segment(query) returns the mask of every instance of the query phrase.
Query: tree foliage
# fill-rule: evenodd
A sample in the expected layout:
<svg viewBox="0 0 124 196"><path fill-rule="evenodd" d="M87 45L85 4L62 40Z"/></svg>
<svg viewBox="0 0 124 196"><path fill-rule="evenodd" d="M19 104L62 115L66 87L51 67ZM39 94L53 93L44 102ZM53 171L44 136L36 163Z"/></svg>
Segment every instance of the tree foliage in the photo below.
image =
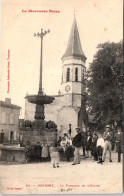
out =
<svg viewBox="0 0 124 196"><path fill-rule="evenodd" d="M87 102L87 106L89 114L93 115L94 119L98 124L100 128L104 127L106 124L110 124L110 125L115 127L115 124L120 125L122 124L122 100L123 78L123 70L122 66L123 58L122 59L123 53L123 47L122 42L117 43L113 43L107 42L106 43L97 45L98 50L95 56L94 57L93 62L90 64L89 69L87 73L86 82L88 97Z"/></svg>

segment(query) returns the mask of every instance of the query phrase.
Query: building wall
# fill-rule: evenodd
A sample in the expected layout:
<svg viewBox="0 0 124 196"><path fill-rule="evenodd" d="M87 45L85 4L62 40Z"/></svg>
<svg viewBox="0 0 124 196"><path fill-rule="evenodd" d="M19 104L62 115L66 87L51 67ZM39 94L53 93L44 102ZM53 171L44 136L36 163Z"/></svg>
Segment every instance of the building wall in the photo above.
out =
<svg viewBox="0 0 124 196"><path fill-rule="evenodd" d="M64 133L68 132L69 128L69 124L73 125L72 126L72 138L76 134L75 129L78 125L79 121L78 119L78 115L80 110L80 107L64 106L63 105L63 96L59 96L61 97L55 97L55 99L53 103L48 105L45 105L45 120L47 121L51 120L55 122L57 124L57 128L60 136L63 136ZM25 116L25 120L29 120L32 121L34 120L35 110L35 104L33 104L29 103L26 99L25 106L25 111L26 109ZM84 130L85 125L82 123L83 124L82 127Z"/></svg>
<svg viewBox="0 0 124 196"><path fill-rule="evenodd" d="M59 135L61 135L62 137L63 134L68 132L69 128L69 124L73 125L71 126L72 128L72 132L71 136L74 137L76 134L75 129L78 125L78 109L76 112L76 109L72 107L68 106L69 107L61 107L63 108L59 111L58 116L58 122L57 126L58 124Z"/></svg>
<svg viewBox="0 0 124 196"><path fill-rule="evenodd" d="M20 110L19 108L15 108L11 107L11 103L9 107L8 106L4 106L0 105L0 133L1 133L3 129L4 133L5 142L6 142L10 141L10 134L12 130L13 132L13 139L16 141L18 139L19 133L18 124L19 126L19 120Z"/></svg>
<svg viewBox="0 0 124 196"><path fill-rule="evenodd" d="M76 134L75 129L78 125L78 114L80 110L80 107L64 106L63 105L65 97L66 96L56 96L55 99L52 104L46 105L45 106L45 120L47 121L51 120L55 122L57 124L57 128L59 132L59 136L60 134L62 137L63 133L64 133L68 132L69 128L69 124L73 125L72 126L72 137ZM29 103L26 99L25 104L25 120L29 120L32 121L34 120L35 110L35 104L33 104ZM74 101L78 102L78 99Z"/></svg>

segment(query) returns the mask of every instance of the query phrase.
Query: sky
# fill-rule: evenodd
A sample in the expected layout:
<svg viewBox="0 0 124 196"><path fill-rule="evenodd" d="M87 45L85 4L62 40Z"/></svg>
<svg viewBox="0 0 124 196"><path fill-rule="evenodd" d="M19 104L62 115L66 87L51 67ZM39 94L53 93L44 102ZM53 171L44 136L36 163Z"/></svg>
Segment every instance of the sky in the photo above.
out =
<svg viewBox="0 0 124 196"><path fill-rule="evenodd" d="M74 11L75 14L79 32L82 48L87 58L86 66L87 70L90 62L91 63L97 50L96 48L99 43L103 43L107 41L112 42L119 42L123 37L123 0L62 0L10 0L2 0L1 5L1 51L0 62L1 66L0 79L0 100L4 101L7 98L11 98L12 103L22 107L21 114L22 119L24 115L25 98L26 94L37 94L39 85L40 54L40 38L32 36L36 33L40 32L42 27L45 30L50 29L50 33L45 36L43 42L43 84L44 92L48 95L57 95L60 88L62 71L62 63L61 59L66 49L69 36L74 17ZM49 12L38 12L32 13L28 12L29 9L36 10L46 10ZM9 94L8 91L8 61L9 63ZM59 13L51 12L50 14L49 10L59 11ZM9 52L9 60L8 57L8 50Z"/></svg>

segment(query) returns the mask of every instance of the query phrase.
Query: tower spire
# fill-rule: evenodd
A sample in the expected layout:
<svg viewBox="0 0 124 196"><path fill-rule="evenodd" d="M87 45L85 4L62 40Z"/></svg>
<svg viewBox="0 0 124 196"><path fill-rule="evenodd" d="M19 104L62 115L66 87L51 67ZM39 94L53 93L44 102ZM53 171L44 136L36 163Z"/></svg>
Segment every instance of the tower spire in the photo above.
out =
<svg viewBox="0 0 124 196"><path fill-rule="evenodd" d="M75 9L74 11L74 18L70 34L68 42L66 51L62 58L62 60L67 57L77 57L83 59L85 62L87 58L86 57L82 49L82 48L79 35L77 24L75 14Z"/></svg>
<svg viewBox="0 0 124 196"><path fill-rule="evenodd" d="M74 19L75 17L75 5L74 7Z"/></svg>

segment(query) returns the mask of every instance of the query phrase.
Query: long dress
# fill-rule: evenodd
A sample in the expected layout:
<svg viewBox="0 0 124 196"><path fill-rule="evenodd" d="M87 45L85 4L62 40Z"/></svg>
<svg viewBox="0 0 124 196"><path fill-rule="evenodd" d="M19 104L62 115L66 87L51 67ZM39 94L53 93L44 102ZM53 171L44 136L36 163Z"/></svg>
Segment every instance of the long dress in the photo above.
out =
<svg viewBox="0 0 124 196"><path fill-rule="evenodd" d="M31 148L30 144L28 144L30 145L26 144L25 149L25 159L27 163L30 159L31 155Z"/></svg>
<svg viewBox="0 0 124 196"><path fill-rule="evenodd" d="M74 154L74 150L72 146L72 141L73 140L69 139L67 141L65 154L66 154L67 161L70 161L70 158L72 158Z"/></svg>
<svg viewBox="0 0 124 196"><path fill-rule="evenodd" d="M43 144L42 151L42 158L47 158L48 156L48 152L49 154L48 149L48 147L46 143L44 146Z"/></svg>
<svg viewBox="0 0 124 196"><path fill-rule="evenodd" d="M96 146L97 142L97 138L98 140L97 136L93 135L91 146L91 154L94 158L94 160L97 160L97 148Z"/></svg>

